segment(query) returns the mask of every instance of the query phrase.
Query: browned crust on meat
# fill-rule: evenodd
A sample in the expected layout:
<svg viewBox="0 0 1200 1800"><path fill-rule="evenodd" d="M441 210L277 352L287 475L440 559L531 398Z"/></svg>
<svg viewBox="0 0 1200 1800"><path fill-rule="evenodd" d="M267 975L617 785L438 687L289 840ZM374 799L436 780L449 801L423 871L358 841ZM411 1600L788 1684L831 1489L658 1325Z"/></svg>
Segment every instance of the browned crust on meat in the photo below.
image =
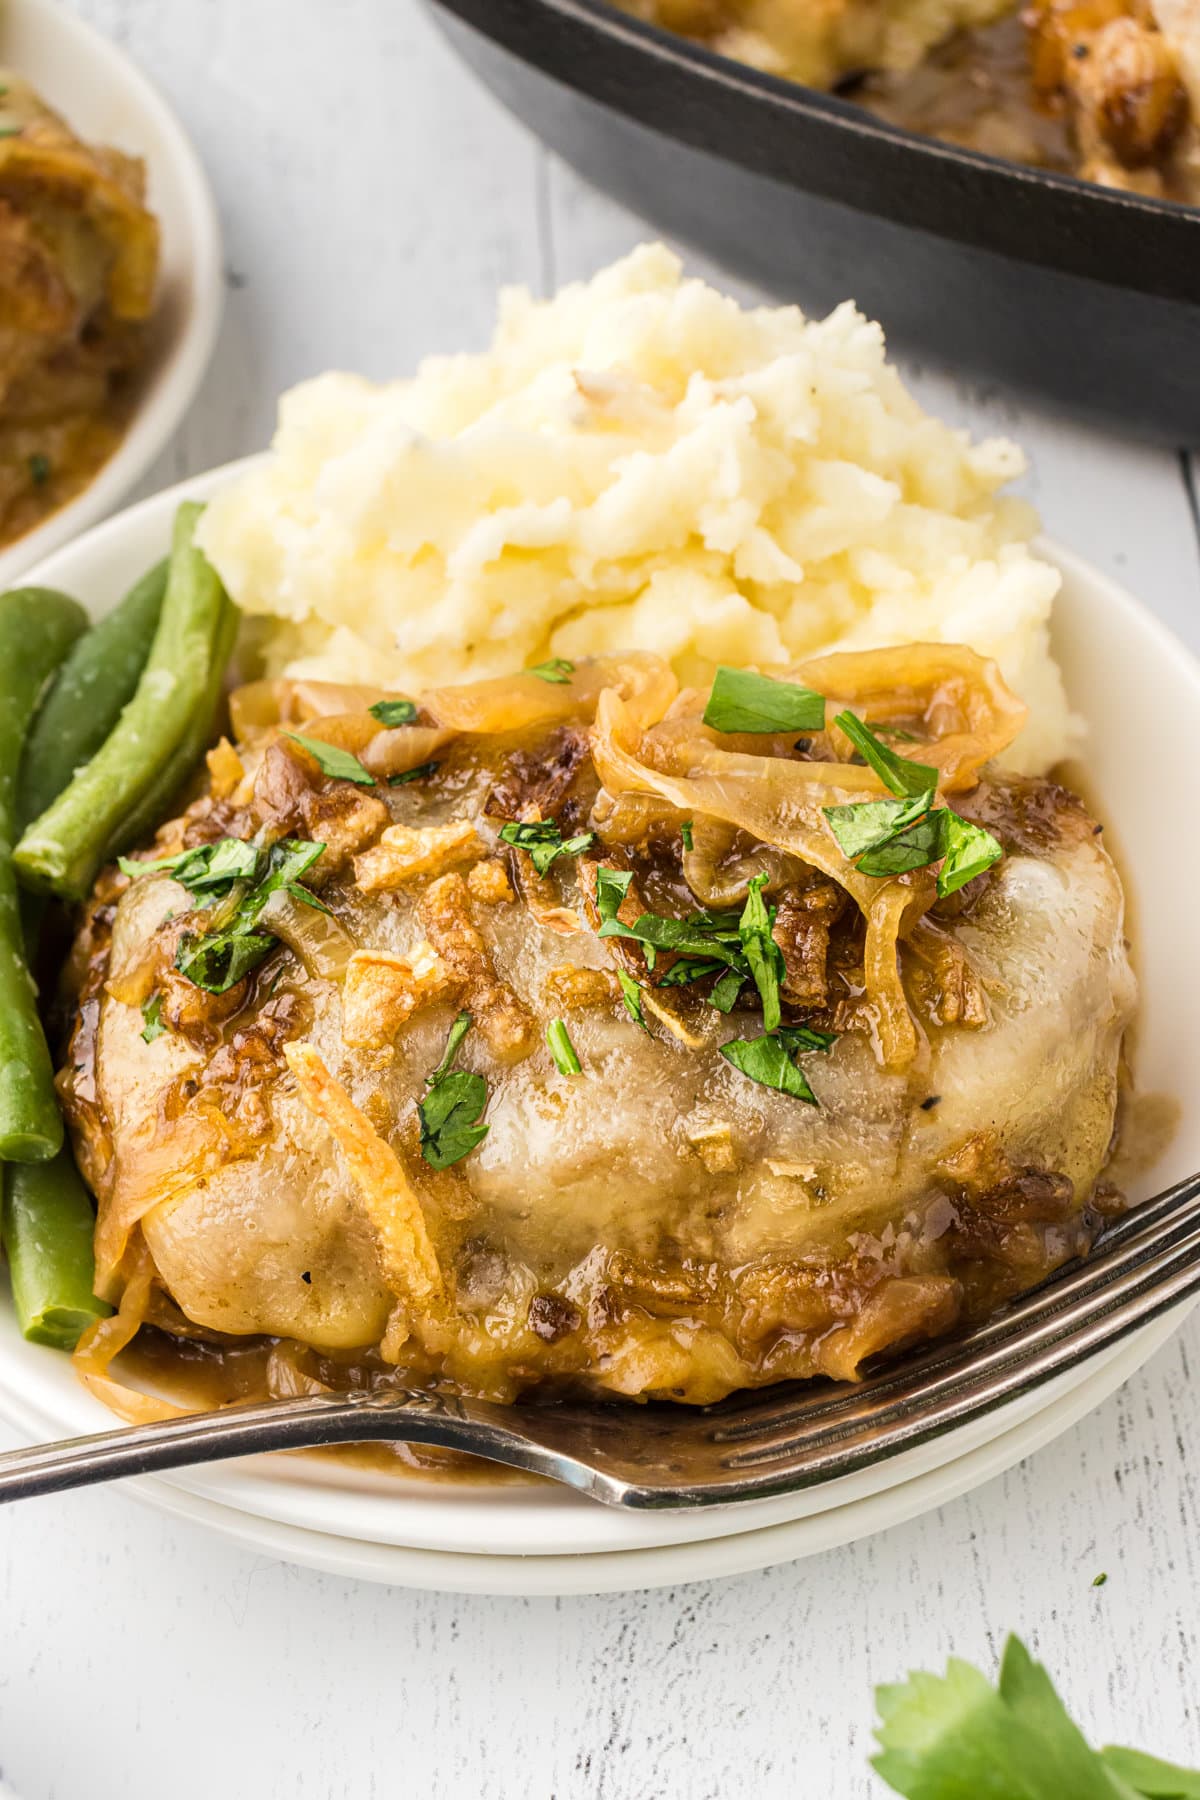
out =
<svg viewBox="0 0 1200 1800"><path fill-rule="evenodd" d="M494 1055L503 1062L513 1062L528 1054L538 1036L534 1020L509 985L499 978L486 945L471 917L467 884L460 874L447 874L433 881L421 897L419 910L428 935Z"/></svg>

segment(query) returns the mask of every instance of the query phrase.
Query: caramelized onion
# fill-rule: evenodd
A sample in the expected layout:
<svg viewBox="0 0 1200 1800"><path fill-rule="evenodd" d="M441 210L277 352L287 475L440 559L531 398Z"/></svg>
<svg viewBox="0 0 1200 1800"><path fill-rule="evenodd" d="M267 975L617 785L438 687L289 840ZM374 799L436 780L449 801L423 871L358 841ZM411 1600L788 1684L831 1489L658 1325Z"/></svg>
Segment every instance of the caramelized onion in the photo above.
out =
<svg viewBox="0 0 1200 1800"><path fill-rule="evenodd" d="M369 706L386 696L383 689L360 685L280 678L243 684L233 691L229 701L232 730L237 741L244 742L266 732L282 727L302 725L314 719L350 713L368 715ZM379 730L378 723L372 720L372 729Z"/></svg>
<svg viewBox="0 0 1200 1800"><path fill-rule="evenodd" d="M128 1346L145 1320L155 1274L154 1265L139 1232L137 1241L128 1258L133 1270L126 1277L118 1311L88 1328L80 1339L72 1358L76 1375L88 1390L119 1417L136 1425L182 1415L187 1409L119 1383L109 1372L110 1363Z"/></svg>
<svg viewBox="0 0 1200 1800"><path fill-rule="evenodd" d="M438 754L454 739L455 733L449 730L413 725L381 729L376 725L375 734L360 752L362 762L371 774L381 778L409 771L437 758Z"/></svg>
<svg viewBox="0 0 1200 1800"><path fill-rule="evenodd" d="M578 664L568 681L547 681L530 672L463 685L430 690L422 696L422 706L444 726L465 733L500 734L558 720L593 714L603 692L613 689L628 706L633 717L642 727L661 717L677 693L677 682L667 663L650 653L632 653L621 657L602 657Z"/></svg>
<svg viewBox="0 0 1200 1800"><path fill-rule="evenodd" d="M939 791L973 786L984 763L1015 739L1027 711L1009 692L994 664L963 647L918 645L896 649L835 654L803 664L795 676L827 697L828 723L815 737L831 760L794 760L783 738L721 735L702 724L703 694L684 693L658 722L647 729L613 689L600 696L592 736L593 759L612 804L606 831L664 804L693 821L696 847L687 857L688 884L706 904L728 904L742 896L749 867L720 868L738 829L823 873L850 894L866 921L865 978L881 1060L888 1069L902 1069L916 1060L923 1043L903 989L898 944L932 903L937 887L930 869L884 879L864 875L843 855L824 818L824 807L888 791L870 767L843 759L846 741L831 719L847 706L879 724L901 719L921 721L932 737L913 751L913 757L937 769Z"/></svg>
<svg viewBox="0 0 1200 1800"><path fill-rule="evenodd" d="M298 899L286 889L279 889L270 895L260 914L261 922L297 955L310 975L340 980L357 946L353 938L332 914Z"/></svg>
<svg viewBox="0 0 1200 1800"><path fill-rule="evenodd" d="M1026 722L1029 710L1008 688L995 662L962 645L913 644L879 650L833 653L804 663L797 675L820 693L839 697L875 725L913 718L921 720L933 739L910 752L913 758L938 768L940 789L949 793L973 786L982 766L1012 744Z"/></svg>

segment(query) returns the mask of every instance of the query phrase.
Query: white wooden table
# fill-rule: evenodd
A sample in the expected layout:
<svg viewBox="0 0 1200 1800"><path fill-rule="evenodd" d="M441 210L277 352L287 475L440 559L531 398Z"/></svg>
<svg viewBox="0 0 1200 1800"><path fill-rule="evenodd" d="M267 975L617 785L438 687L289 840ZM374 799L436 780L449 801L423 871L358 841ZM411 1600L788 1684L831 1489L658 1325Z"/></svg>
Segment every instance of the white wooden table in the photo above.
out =
<svg viewBox="0 0 1200 1800"><path fill-rule="evenodd" d="M838 1800L881 1792L867 1770L874 1683L956 1653L991 1665L1009 1627L1036 1644L1090 1731L1200 1763L1197 1578L1200 1316L1137 1379L1054 1446L943 1511L834 1554L761 1575L651 1594L557 1601L465 1599L360 1586L256 1558L106 1491L31 1503L0 1514L0 1772L25 1800L317 1800L385 1796L722 1800ZM331 364L385 376L407 371L420 353L481 344L499 283L521 280L543 291L627 249L643 234L636 220L585 189L492 104L456 65L413 0L75 0L82 14L124 43L167 92L196 138L216 185L228 241L228 312L215 363L196 408L147 490L266 442L278 389ZM1012 431L1035 458L1028 486L1053 534L1126 582L1193 644L1200 644L1200 550L1183 457L1128 445L908 365L922 398L975 429Z"/></svg>

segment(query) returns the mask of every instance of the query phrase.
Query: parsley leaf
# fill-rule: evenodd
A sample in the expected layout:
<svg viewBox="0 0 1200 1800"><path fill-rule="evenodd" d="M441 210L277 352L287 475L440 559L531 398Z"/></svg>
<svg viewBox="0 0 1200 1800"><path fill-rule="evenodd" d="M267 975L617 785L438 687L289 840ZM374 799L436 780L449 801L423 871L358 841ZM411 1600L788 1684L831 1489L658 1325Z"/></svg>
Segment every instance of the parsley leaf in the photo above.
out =
<svg viewBox="0 0 1200 1800"><path fill-rule="evenodd" d="M279 941L272 935L231 929L207 934L199 939L184 938L180 943L176 958L176 968L193 984L210 993L221 994L235 986L266 958Z"/></svg>
<svg viewBox="0 0 1200 1800"><path fill-rule="evenodd" d="M121 857L117 858L120 871L134 880L151 873L169 873L195 897L204 896L214 900L222 891L228 892L236 882L256 880L266 853L254 845L235 838L224 838L213 843L197 846L171 857L150 861L142 861Z"/></svg>
<svg viewBox="0 0 1200 1800"><path fill-rule="evenodd" d="M927 787L906 799L855 803L822 809L843 854L858 859L857 868L866 875L880 878L908 872L944 858L937 884L939 898L951 894L1003 857L1003 847L989 832L961 818L949 808L933 808L934 790ZM906 764L907 769L920 769L922 765Z"/></svg>
<svg viewBox="0 0 1200 1800"><path fill-rule="evenodd" d="M1186 1769L1133 1749L1107 1746L1100 1754L1108 1770L1137 1794L1151 1800L1200 1800L1200 1771Z"/></svg>
<svg viewBox="0 0 1200 1800"><path fill-rule="evenodd" d="M765 733L822 730L825 723L825 702L823 696L799 685L781 681L755 673L722 665L718 667L702 722L716 731L727 732Z"/></svg>
<svg viewBox="0 0 1200 1800"><path fill-rule="evenodd" d="M944 861L938 876L937 889L940 898L955 892L976 876L991 866L1003 856L1003 847L989 832L965 820L948 808L939 815L942 825L942 853Z"/></svg>
<svg viewBox="0 0 1200 1800"><path fill-rule="evenodd" d="M836 840L845 855L854 858L889 842L902 831L922 817L933 804L933 790L926 790L913 798L860 802L822 808Z"/></svg>
<svg viewBox="0 0 1200 1800"><path fill-rule="evenodd" d="M772 918L762 897L769 878L765 872L751 879L746 903L738 927L743 952L761 998L764 1030L769 1033L778 1027L781 1019L780 976L785 972L782 954L772 935Z"/></svg>
<svg viewBox="0 0 1200 1800"><path fill-rule="evenodd" d="M901 798L916 796L937 788L938 771L933 767L914 762L900 756L881 741L870 728L852 712L844 711L835 718L835 724L851 742L890 791Z"/></svg>
<svg viewBox="0 0 1200 1800"><path fill-rule="evenodd" d="M649 1028L645 1019L639 984L625 970L617 970L618 980L626 1010L641 1029L648 1032Z"/></svg>
<svg viewBox="0 0 1200 1800"><path fill-rule="evenodd" d="M663 975L656 984L660 988L665 988L689 985L710 975L718 973L726 966L718 960L694 960L680 957ZM739 975L739 988L742 979Z"/></svg>
<svg viewBox="0 0 1200 1800"><path fill-rule="evenodd" d="M880 878L904 873L927 866L943 854L943 824L946 814L940 808L883 844L869 851L858 860L857 868L868 876Z"/></svg>
<svg viewBox="0 0 1200 1800"><path fill-rule="evenodd" d="M482 1075L450 1068L457 1050L473 1023L471 1014L464 1010L458 1014L451 1027L443 1057L436 1069L426 1078L427 1094L418 1105L421 1155L430 1166L438 1170L448 1168L468 1155L488 1134L489 1126L477 1123L487 1102L487 1083Z"/></svg>
<svg viewBox="0 0 1200 1800"><path fill-rule="evenodd" d="M428 1085L432 1085L442 1078L449 1070L461 1043L473 1025L473 1018L469 1010L463 1009L457 1015L451 1026L442 1060L432 1073L426 1079Z"/></svg>
<svg viewBox="0 0 1200 1800"><path fill-rule="evenodd" d="M534 675L546 682L553 684L567 684L575 671L575 664L565 659L555 658L530 668L525 672Z"/></svg>
<svg viewBox="0 0 1200 1800"><path fill-rule="evenodd" d="M538 874L544 876L553 862L560 856L575 857L584 853L594 843L594 833L587 832L563 841L558 824L552 820L526 823L511 822L502 826L499 835L504 843L527 850Z"/></svg>
<svg viewBox="0 0 1200 1800"><path fill-rule="evenodd" d="M419 709L413 701L405 698L385 699L372 704L368 709L370 715L385 727L394 727L410 724L416 720Z"/></svg>
<svg viewBox="0 0 1200 1800"><path fill-rule="evenodd" d="M462 1160L488 1135L489 1126L477 1123L487 1102L487 1087L483 1076L473 1072L452 1071L439 1079L418 1107L420 1123L420 1147L423 1158L434 1169L443 1170Z"/></svg>
<svg viewBox="0 0 1200 1800"><path fill-rule="evenodd" d="M709 997L709 1003L719 1011L726 1014L731 1011L738 998L745 978L740 970L729 968L714 985Z"/></svg>
<svg viewBox="0 0 1200 1800"><path fill-rule="evenodd" d="M838 1034L806 1026L783 1026L775 1033L793 1053L802 1049L827 1053L837 1040Z"/></svg>
<svg viewBox="0 0 1200 1800"><path fill-rule="evenodd" d="M560 1018L551 1021L546 1032L546 1041L552 1057L559 1072L565 1075L581 1074L581 1063L570 1038L565 1022Z"/></svg>
<svg viewBox="0 0 1200 1800"><path fill-rule="evenodd" d="M596 905L602 924L616 922L617 914L627 895L632 879L632 871L618 871L599 865L596 877Z"/></svg>
<svg viewBox="0 0 1200 1800"><path fill-rule="evenodd" d="M388 785L393 787L407 784L431 775L439 768L439 761L431 760L405 771L393 774L388 777Z"/></svg>
<svg viewBox="0 0 1200 1800"><path fill-rule="evenodd" d="M206 991L220 994L237 984L274 949L278 940L273 935L256 929L261 913L272 894L284 888L306 903L322 908L323 903L299 885L300 879L324 852L325 845L308 840L282 839L272 846L266 856L266 870L258 884L239 900L231 916L223 920L218 928L198 937L184 937L178 946L175 967L189 980Z"/></svg>
<svg viewBox="0 0 1200 1800"><path fill-rule="evenodd" d="M690 853L694 850L693 825L693 820L686 820L681 823L680 832L684 851Z"/></svg>
<svg viewBox="0 0 1200 1800"><path fill-rule="evenodd" d="M148 1044L152 1042L167 1030L161 1019L162 998L160 994L155 993L144 1002L141 1008L144 1024L141 1034L142 1040Z"/></svg>
<svg viewBox="0 0 1200 1800"><path fill-rule="evenodd" d="M1020 1795L1028 1800L1131 1800L1136 1793L1180 1797L1200 1794L1200 1777L1127 1751L1094 1752L1067 1713L1046 1672L1016 1637L1007 1639L997 1689L978 1670L959 1659L950 1659L944 1677L919 1671L902 1684L877 1688L879 1752L872 1765L888 1784L910 1800L973 1800L983 1793ZM1150 1777L1150 1786L1138 1789L1138 1771ZM1171 1785L1152 1785L1165 1772Z"/></svg>
<svg viewBox="0 0 1200 1800"><path fill-rule="evenodd" d="M631 928L619 927L619 934L634 937L637 941L658 951L670 951L682 955L717 960L746 970L747 966L741 952L730 945L723 934L699 919L674 919L650 913L642 913ZM611 926L602 926L599 936L614 935Z"/></svg>
<svg viewBox="0 0 1200 1800"><path fill-rule="evenodd" d="M793 1051L780 1032L768 1032L754 1039L734 1039L722 1046L720 1053L730 1064L755 1082L787 1094L812 1105L819 1104L805 1076L793 1060Z"/></svg>
<svg viewBox="0 0 1200 1800"><path fill-rule="evenodd" d="M355 756L335 745L294 732L285 734L308 752L317 762L324 774L331 778L349 781L361 786L374 786L375 779Z"/></svg>

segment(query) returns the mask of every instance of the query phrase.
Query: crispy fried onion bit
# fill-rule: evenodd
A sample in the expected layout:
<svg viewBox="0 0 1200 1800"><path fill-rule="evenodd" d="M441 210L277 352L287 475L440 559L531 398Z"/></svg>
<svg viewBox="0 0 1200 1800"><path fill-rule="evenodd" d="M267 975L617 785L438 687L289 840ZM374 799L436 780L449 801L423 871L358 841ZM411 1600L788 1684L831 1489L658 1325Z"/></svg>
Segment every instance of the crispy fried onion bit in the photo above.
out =
<svg viewBox="0 0 1200 1800"><path fill-rule="evenodd" d="M917 1057L921 1040L900 979L899 944L911 934L937 895L935 877L928 868L880 880L861 873L843 856L821 813L824 806L882 797L886 791L871 768L847 761L848 743L831 723L839 711L849 707L874 724L921 717L935 737L913 754L938 769L939 796L974 787L983 764L1014 741L1027 712L1009 691L994 664L962 646L916 645L875 651L837 653L811 660L782 677L811 687L827 697L827 726L816 742L828 760L792 760L784 755L756 753L756 739L740 736L737 747L701 723L706 694L685 692L655 724L635 715L615 689L600 695L592 735L592 759L612 800L656 798L699 822L706 817L739 828L803 861L841 886L861 911L866 927L864 971L882 1062L890 1069L903 1069Z"/></svg>
<svg viewBox="0 0 1200 1800"><path fill-rule="evenodd" d="M428 1350L444 1348L449 1329L449 1304L445 1283L418 1198L395 1151L380 1136L309 1043L289 1043L283 1051L303 1102L316 1119L326 1126L344 1157L376 1236L383 1278L398 1300L380 1348L384 1359L394 1361L410 1336L416 1336Z"/></svg>

